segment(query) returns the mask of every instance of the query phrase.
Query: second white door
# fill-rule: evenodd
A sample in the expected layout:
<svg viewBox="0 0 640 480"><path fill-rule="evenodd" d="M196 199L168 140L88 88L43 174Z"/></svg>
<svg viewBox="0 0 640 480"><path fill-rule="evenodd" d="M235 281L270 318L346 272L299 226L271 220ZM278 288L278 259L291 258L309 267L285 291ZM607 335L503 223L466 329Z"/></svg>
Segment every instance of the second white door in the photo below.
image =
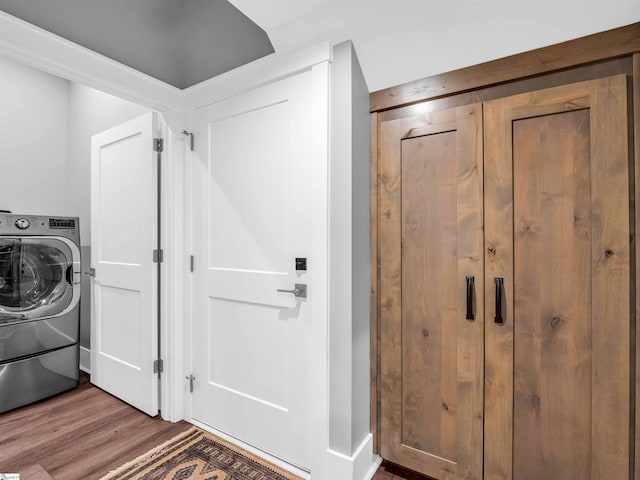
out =
<svg viewBox="0 0 640 480"><path fill-rule="evenodd" d="M310 166L311 74L307 72L197 110L195 118L197 137L194 177L194 307L192 329L192 374L195 378L192 405L192 418L303 468L309 465L308 424L310 319L309 310L314 297L307 270L296 270L296 258L307 259L307 268L312 270L310 204ZM308 286L308 299L277 290L294 290L297 283Z"/></svg>
<svg viewBox="0 0 640 480"><path fill-rule="evenodd" d="M91 382L151 416L158 414L158 375L153 370L153 362L158 358L157 264L153 262L153 251L158 245L157 226L157 154L153 148L153 140L160 130L160 120L155 113L151 112L92 137L91 194L91 221L92 253L91 264L94 269L92 304L93 308L91 332Z"/></svg>

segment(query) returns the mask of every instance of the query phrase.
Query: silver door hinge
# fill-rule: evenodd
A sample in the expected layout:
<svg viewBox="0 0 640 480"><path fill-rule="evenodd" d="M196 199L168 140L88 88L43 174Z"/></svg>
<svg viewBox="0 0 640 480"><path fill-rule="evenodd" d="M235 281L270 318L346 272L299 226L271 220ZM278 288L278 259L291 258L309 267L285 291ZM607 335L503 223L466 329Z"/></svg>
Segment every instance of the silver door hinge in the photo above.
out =
<svg viewBox="0 0 640 480"><path fill-rule="evenodd" d="M162 373L163 371L163 361L162 359L158 359L153 361L153 373Z"/></svg>
<svg viewBox="0 0 640 480"><path fill-rule="evenodd" d="M194 272L194 257L192 254L190 257L190 272Z"/></svg>
<svg viewBox="0 0 640 480"><path fill-rule="evenodd" d="M185 130L184 129L181 133L181 134L189 137L190 141L190 150L193 151L194 151L194 134Z"/></svg>
<svg viewBox="0 0 640 480"><path fill-rule="evenodd" d="M190 393L193 393L194 389L194 384L195 376L192 374L185 376L185 379L189 380L189 389Z"/></svg>
<svg viewBox="0 0 640 480"><path fill-rule="evenodd" d="M154 249L153 252L153 263L162 263L163 261L163 250L161 249Z"/></svg>
<svg viewBox="0 0 640 480"><path fill-rule="evenodd" d="M156 152L162 152L163 150L163 139L161 138L154 138L153 141L153 150Z"/></svg>

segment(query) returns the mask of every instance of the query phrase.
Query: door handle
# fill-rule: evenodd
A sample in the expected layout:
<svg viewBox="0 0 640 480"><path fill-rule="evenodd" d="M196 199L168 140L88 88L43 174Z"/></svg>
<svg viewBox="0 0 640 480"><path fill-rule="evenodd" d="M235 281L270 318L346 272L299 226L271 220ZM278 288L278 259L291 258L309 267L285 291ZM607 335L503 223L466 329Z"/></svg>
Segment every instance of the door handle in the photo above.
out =
<svg viewBox="0 0 640 480"><path fill-rule="evenodd" d="M466 320L474 320L473 305L474 276L466 276Z"/></svg>
<svg viewBox="0 0 640 480"><path fill-rule="evenodd" d="M504 319L502 313L502 298L503 282L503 278L499 277L494 277L495 289L495 314L494 323L501 325L505 324L504 323Z"/></svg>
<svg viewBox="0 0 640 480"><path fill-rule="evenodd" d="M300 284L296 283L294 286L295 288L291 290L283 289L277 289L278 292L291 293L297 298L307 298L307 285L305 284Z"/></svg>

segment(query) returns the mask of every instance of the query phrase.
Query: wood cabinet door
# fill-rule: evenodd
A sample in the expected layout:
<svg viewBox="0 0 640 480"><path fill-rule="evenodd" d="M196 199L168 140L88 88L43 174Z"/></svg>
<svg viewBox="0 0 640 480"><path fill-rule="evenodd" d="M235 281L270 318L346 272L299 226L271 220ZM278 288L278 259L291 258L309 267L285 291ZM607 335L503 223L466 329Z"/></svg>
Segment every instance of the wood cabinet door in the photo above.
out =
<svg viewBox="0 0 640 480"><path fill-rule="evenodd" d="M628 161L627 84L624 75L513 96L484 104L485 146L485 307L485 480L511 479L524 480L554 479L571 480L629 479L630 427L633 423L631 393L629 174ZM497 303L495 278L502 278L501 319L496 317Z"/></svg>
<svg viewBox="0 0 640 480"><path fill-rule="evenodd" d="M482 117L481 105L477 104L381 123L379 139L379 238L381 341L381 453L384 458L439 479L482 479L483 343ZM466 319L466 276L472 276L475 280L471 305L475 319Z"/></svg>

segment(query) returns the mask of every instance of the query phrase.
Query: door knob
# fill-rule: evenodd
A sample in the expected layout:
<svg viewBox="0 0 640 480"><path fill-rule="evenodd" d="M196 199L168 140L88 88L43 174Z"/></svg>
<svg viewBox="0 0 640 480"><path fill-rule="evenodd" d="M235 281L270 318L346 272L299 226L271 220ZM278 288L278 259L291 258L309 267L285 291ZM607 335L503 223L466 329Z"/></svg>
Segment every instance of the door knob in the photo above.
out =
<svg viewBox="0 0 640 480"><path fill-rule="evenodd" d="M297 298L307 298L307 285L305 284L300 284L296 283L294 286L295 288L291 290L283 289L277 289L278 292L291 293Z"/></svg>

